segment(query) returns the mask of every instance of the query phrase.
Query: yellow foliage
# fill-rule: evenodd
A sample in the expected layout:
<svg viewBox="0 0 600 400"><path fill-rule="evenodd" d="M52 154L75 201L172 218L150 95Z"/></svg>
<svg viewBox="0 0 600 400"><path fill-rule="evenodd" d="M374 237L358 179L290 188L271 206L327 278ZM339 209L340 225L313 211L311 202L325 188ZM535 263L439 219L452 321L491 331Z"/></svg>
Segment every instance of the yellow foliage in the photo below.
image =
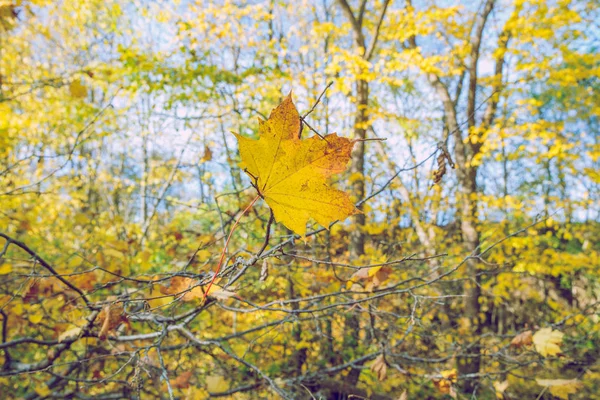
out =
<svg viewBox="0 0 600 400"><path fill-rule="evenodd" d="M543 386L549 388L550 393L555 396L561 399L568 400L570 394L574 394L578 392L583 386L582 382L577 379L572 379L568 380L564 379L535 379L539 386Z"/></svg>

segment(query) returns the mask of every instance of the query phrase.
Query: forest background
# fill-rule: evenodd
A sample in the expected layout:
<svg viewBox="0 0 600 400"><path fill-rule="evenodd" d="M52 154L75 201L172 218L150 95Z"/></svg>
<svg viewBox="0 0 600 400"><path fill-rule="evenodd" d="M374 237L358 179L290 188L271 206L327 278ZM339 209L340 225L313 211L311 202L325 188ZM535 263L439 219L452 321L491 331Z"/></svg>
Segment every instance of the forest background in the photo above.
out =
<svg viewBox="0 0 600 400"><path fill-rule="evenodd" d="M593 399L600 389L598 309L600 253L600 9L594 0L483 0L479 1L399 0L232 1L0 0L0 392L13 399L225 398L522 399ZM329 178L333 186L348 193L361 212L324 228L310 223L304 239L272 219L269 207L261 199L242 217L257 192L242 168L235 133L257 139L259 126L291 91L302 120L302 138L333 133L357 140L347 171ZM232 226L239 219L213 290L205 296Z"/></svg>

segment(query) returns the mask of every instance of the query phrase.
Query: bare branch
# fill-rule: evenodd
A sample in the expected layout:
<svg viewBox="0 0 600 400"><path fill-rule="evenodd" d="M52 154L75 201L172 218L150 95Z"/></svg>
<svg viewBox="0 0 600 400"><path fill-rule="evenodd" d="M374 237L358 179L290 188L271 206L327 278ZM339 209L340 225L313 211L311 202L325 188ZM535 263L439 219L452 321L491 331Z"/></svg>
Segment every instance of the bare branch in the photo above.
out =
<svg viewBox="0 0 600 400"><path fill-rule="evenodd" d="M383 6L373 33L372 34L370 43L365 53L364 58L369 61L372 57L376 48L378 39L379 37L380 29L384 20L386 12L391 0L385 0Z"/></svg>
<svg viewBox="0 0 600 400"><path fill-rule="evenodd" d="M67 286L69 288L79 294L82 300L86 303L87 307L91 310L97 309L97 307L93 306L84 293L78 288L65 279L47 262L25 244L22 242L10 237L4 233L0 232L0 237L4 238L8 242L15 245L23 250L37 261L57 279Z"/></svg>

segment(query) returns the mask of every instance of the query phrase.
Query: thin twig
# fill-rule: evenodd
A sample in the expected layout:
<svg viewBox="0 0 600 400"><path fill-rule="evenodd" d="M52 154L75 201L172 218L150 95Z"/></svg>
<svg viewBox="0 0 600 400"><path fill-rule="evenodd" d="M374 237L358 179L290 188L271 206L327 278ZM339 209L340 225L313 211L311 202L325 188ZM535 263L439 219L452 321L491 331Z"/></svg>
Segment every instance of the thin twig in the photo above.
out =
<svg viewBox="0 0 600 400"><path fill-rule="evenodd" d="M231 239L233 233L235 229L239 223L241 219L256 202L261 198L258 194L251 202L242 212L236 220L234 224L231 228L228 236L222 251L215 273L208 285L203 297L203 301L205 301L210 292L210 290L220 271L224 261L228 245Z"/></svg>
<svg viewBox="0 0 600 400"><path fill-rule="evenodd" d="M322 98L326 92L334 83L334 81L330 81L321 93L314 104L313 105L311 109L300 118L303 120L314 111L316 107L320 102Z"/></svg>
<svg viewBox="0 0 600 400"><path fill-rule="evenodd" d="M268 245L270 238L271 227L273 222L274 222L274 215L272 209L270 209L270 216L267 224L265 238L264 242L262 246L255 256L256 258L260 257L265 250Z"/></svg>

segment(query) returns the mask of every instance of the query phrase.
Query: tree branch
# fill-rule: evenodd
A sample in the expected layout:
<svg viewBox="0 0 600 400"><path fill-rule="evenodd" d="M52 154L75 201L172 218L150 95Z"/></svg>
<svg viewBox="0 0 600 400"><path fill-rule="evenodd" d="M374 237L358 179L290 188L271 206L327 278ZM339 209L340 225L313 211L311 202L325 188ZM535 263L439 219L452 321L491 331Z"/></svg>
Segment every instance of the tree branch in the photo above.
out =
<svg viewBox="0 0 600 400"><path fill-rule="evenodd" d="M477 71L482 37L487 20L494 6L494 0L487 0L481 14L477 15L476 22L475 34L471 41L471 56L468 69L469 73L469 84L467 106L468 125L469 129L475 127L475 110L478 75Z"/></svg>
<svg viewBox="0 0 600 400"><path fill-rule="evenodd" d="M385 0L378 21L371 38L371 41L368 48L365 53L364 58L366 60L370 60L374 53L377 44L378 38L383 21L389 4L390 4L391 0Z"/></svg>
<svg viewBox="0 0 600 400"><path fill-rule="evenodd" d="M362 18L359 22L355 16L350 6L346 0L337 0L338 4L341 6L342 10L346 17L350 22L352 26L353 30L353 34L356 45L359 47L365 48L365 39L362 30L362 24L361 26Z"/></svg>
<svg viewBox="0 0 600 400"><path fill-rule="evenodd" d="M93 306L85 294L78 288L72 284L64 278L47 262L25 244L22 242L12 238L5 234L0 231L0 237L4 238L8 242L22 249L37 261L55 277L69 288L79 294L80 296L87 305L88 309L93 310L98 308Z"/></svg>

